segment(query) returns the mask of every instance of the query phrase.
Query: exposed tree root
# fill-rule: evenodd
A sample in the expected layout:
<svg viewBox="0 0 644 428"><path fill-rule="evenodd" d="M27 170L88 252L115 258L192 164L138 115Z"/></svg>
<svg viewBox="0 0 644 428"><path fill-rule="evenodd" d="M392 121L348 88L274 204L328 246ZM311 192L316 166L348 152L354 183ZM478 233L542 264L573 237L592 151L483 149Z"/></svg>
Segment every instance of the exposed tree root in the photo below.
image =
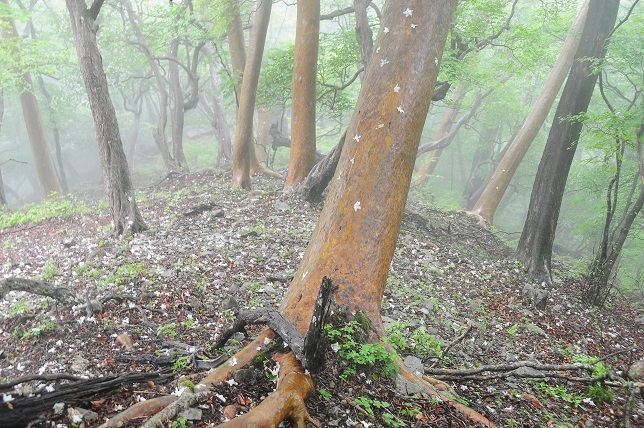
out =
<svg viewBox="0 0 644 428"><path fill-rule="evenodd" d="M306 428L307 422L319 428L321 424L308 414L304 401L313 389L313 382L310 376L304 373L304 369L291 352L284 354L274 354L274 360L280 364L280 370L277 390L246 414L220 425L221 427L232 428L254 427L259 428L266 428L277 427L282 421L289 420L298 428Z"/></svg>
<svg viewBox="0 0 644 428"><path fill-rule="evenodd" d="M425 376L421 379L398 358L396 363L400 370L399 374L409 382L419 386L428 395L433 398L438 398L462 414L470 420L486 427L495 428L496 426L483 415L455 400L446 394L452 395L451 388L443 382L436 382L432 379ZM444 392L446 389L448 392Z"/></svg>

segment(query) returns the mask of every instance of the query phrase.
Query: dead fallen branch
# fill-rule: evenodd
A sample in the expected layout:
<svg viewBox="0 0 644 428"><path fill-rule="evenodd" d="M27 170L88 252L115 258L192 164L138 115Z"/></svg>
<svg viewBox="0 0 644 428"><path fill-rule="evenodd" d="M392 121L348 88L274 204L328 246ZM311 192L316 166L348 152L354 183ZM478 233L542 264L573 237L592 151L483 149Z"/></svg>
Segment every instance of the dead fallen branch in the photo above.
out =
<svg viewBox="0 0 644 428"><path fill-rule="evenodd" d="M71 401L83 397L99 393L107 392L124 385L149 381L159 383L171 377L171 374L148 373L127 373L127 374L107 376L95 379L84 380L55 386L53 392L41 394L37 396L15 398L10 402L0 402L0 425L4 428L24 427L31 421L37 419L41 413L50 409L55 403Z"/></svg>
<svg viewBox="0 0 644 428"><path fill-rule="evenodd" d="M83 303L83 299L82 299L66 287L55 286L41 281L21 278L15 278L13 277L0 280L0 298L4 298L10 291L24 291L30 293L53 298L64 304L78 304Z"/></svg>
<svg viewBox="0 0 644 428"><path fill-rule="evenodd" d="M16 379L4 383L0 383L0 392L5 392L9 390L14 386L23 383L35 380L53 381L64 380L68 380L79 381L84 379L80 377L75 375L64 373L52 373L50 374L32 375L28 375L22 376Z"/></svg>

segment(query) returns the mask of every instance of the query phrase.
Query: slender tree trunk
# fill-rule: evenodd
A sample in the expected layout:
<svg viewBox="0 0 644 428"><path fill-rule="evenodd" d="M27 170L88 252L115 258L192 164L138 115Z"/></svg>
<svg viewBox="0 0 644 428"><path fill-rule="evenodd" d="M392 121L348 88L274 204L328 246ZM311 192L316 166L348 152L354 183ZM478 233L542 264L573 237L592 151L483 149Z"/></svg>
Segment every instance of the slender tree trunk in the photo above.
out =
<svg viewBox="0 0 644 428"><path fill-rule="evenodd" d="M585 280L585 288L583 296L584 301L595 306L603 306L610 291L609 283L620 258L622 249L635 219L641 211L644 205L644 185L642 185L638 198L629 211L619 228L619 233L616 239L610 242L610 248L605 252L598 252L591 265L587 276Z"/></svg>
<svg viewBox="0 0 644 428"><path fill-rule="evenodd" d="M62 193L54 167L46 139L39 106L35 93L31 75L28 71L20 70L23 74L20 83L20 101L27 131L31 150L34 162L34 168L36 172L42 198L46 197L52 193ZM0 19L0 24L2 24L2 35L5 40L19 40L18 32L14 22L9 17ZM0 0L0 4L8 5L7 0ZM21 56L21 52L17 51L13 55Z"/></svg>
<svg viewBox="0 0 644 428"><path fill-rule="evenodd" d="M255 105L257 87L263 54L266 36L273 1L267 0L261 0L256 14L251 37L251 41L248 58L245 65L239 98L239 105L237 117L237 126L233 148L232 183L235 188L251 189L251 169L261 167L255 153L253 139L253 117Z"/></svg>
<svg viewBox="0 0 644 428"><path fill-rule="evenodd" d="M270 120L270 112L268 107L261 106L256 109L258 122L257 127L257 138L255 146L256 155L259 162L268 166L269 133L271 123Z"/></svg>
<svg viewBox="0 0 644 428"><path fill-rule="evenodd" d="M228 0L226 12L228 20L227 32L227 36L230 53L233 72L233 82L238 108L240 103L239 99L246 61L245 45L243 28L240 15L239 2L235 0Z"/></svg>
<svg viewBox="0 0 644 428"><path fill-rule="evenodd" d="M102 166L103 179L115 234L134 233L147 229L137 206L115 112L108 90L107 79L103 69L102 60L98 47L96 37L98 26L95 22L104 0L96 0L88 10L84 0L66 0L71 20L71 25L74 35L81 73L83 78L94 120L96 137Z"/></svg>
<svg viewBox="0 0 644 428"><path fill-rule="evenodd" d="M303 334L307 331L318 290L324 276L330 277L337 288L333 295L338 305L347 307L349 313L361 310L371 319L374 331L384 335L380 313L380 305L399 230L419 142L435 83L440 61L456 4L453 0L426 1L416 0L403 3L388 1L383 12L383 26L390 30L379 35L379 52L373 55L357 103L331 187L315 231L282 304L281 311ZM413 23L424 23L413 28Z"/></svg>
<svg viewBox="0 0 644 428"><path fill-rule="evenodd" d="M289 167L284 191L289 192L304 180L315 164L316 148L316 87L319 35L320 11L320 0L309 0L297 2L297 19L293 74L291 137L291 145Z"/></svg>
<svg viewBox="0 0 644 428"><path fill-rule="evenodd" d="M138 15L133 8L130 0L120 0L126 10L122 13L123 19L129 19L132 30L137 40L139 50L146 56L152 72L155 78L156 88L159 93L159 103L157 122L156 127L152 131L153 138L162 156L167 172L180 171L180 164L170 151L166 133L168 117L169 95L164 74L157 61L153 56L148 46L147 40L139 25L140 19ZM145 101L149 101L148 97Z"/></svg>
<svg viewBox="0 0 644 428"><path fill-rule="evenodd" d="M598 77L594 70L595 65L604 58L608 43L608 37L615 23L619 6L619 0L590 0L587 18L577 53L561 97L538 170L533 188L527 217L517 249L517 256L525 265L531 278L551 284L551 263L552 249L560 208L569 170L574 156L582 125L581 121L569 119L587 110Z"/></svg>
<svg viewBox="0 0 644 428"><path fill-rule="evenodd" d="M491 225L493 221L494 214L518 167L545 121L549 112L571 66L579 45L580 34L584 27L588 10L588 0L586 0L582 5L564 43L557 59L532 110L504 156L495 170L482 194L472 208L471 213L481 217L484 222Z"/></svg>
<svg viewBox="0 0 644 428"><path fill-rule="evenodd" d="M450 131L461 106L461 103L467 93L461 84L456 90L452 98L452 102L445 112L433 141L438 141L446 136ZM437 149L429 152L417 172L414 184L422 186L426 184L433 173L442 153L443 149Z"/></svg>
<svg viewBox="0 0 644 428"><path fill-rule="evenodd" d="M371 0L353 0L356 24L356 39L360 48L360 56L363 68L366 70L367 67L373 54L373 33L369 24L367 10L367 8ZM366 73L363 71L362 76Z"/></svg>
<svg viewBox="0 0 644 428"><path fill-rule="evenodd" d="M52 98L48 91L43 79L40 75L37 79L41 91L47 101L47 107L51 119L52 131L54 138L54 144L56 156L57 169L59 180L63 194L67 194L69 190L62 154L62 148L60 142L60 136L59 127L56 118L56 112L51 104Z"/></svg>

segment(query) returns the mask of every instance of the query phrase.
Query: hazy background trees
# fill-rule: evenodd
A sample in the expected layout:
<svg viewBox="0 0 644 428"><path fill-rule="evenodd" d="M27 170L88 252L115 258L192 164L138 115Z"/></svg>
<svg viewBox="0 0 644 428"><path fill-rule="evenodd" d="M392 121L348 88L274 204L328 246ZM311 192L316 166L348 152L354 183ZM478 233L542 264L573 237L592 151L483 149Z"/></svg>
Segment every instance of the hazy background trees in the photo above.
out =
<svg viewBox="0 0 644 428"><path fill-rule="evenodd" d="M207 0L175 2L124 0L103 5L97 38L135 188L150 184L173 172L214 170L231 162L243 68L256 16L257 1ZM460 3L448 39L434 98L421 139L421 146L450 135L450 145L418 157L412 197L443 209L465 209L479 198L492 174L539 99L543 87L583 2L579 0L518 2L513 0L473 0ZM5 37L0 48L0 84L4 97L4 115L0 132L0 165L6 198L11 210L40 199L42 193L19 98L31 93L38 102L50 158L60 184L67 181L70 192L88 191L101 182L100 164L87 97L78 68L68 14L63 3L46 0L35 2L29 10L16 0L0 1L3 35L14 22L20 43L11 42ZM579 264L579 272L586 272L592 260L608 258L641 192L637 145L641 145L642 89L643 25L639 0L621 0L618 12L618 25L600 71L599 82L586 113L578 118L583 126L566 185L553 247L555 256L568 258ZM329 153L346 128L360 88L363 68L378 47L371 45L380 25L382 2L340 0L322 3L315 95L315 143L319 152ZM268 163L261 148L272 154L270 126L274 124L284 138L291 138L293 68L296 21L296 4L273 3L257 87L252 142L261 162ZM531 190L558 100L554 105L520 163L494 213L494 229L514 247L526 218ZM644 256L644 219L635 216L610 276L616 275L623 288L637 286L644 277L641 261ZM286 177L290 150L280 145L272 168ZM30 72L35 85L28 92L20 82ZM470 113L454 133L449 132Z"/></svg>

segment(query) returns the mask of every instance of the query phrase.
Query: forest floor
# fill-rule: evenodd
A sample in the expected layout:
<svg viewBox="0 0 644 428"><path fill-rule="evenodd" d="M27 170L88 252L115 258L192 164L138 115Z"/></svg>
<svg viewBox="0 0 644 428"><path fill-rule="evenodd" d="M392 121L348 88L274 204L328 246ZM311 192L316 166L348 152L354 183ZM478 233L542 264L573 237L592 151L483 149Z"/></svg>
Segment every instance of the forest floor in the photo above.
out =
<svg viewBox="0 0 644 428"><path fill-rule="evenodd" d="M83 306L60 305L50 298L14 291L0 299L0 383L26 375L67 374L88 378L135 372L170 373L168 381L134 383L52 406L34 426L94 427L139 401L179 392L181 375L197 382L210 361L232 353L249 340L239 333L222 349L213 349L214 341L231 323L238 308L277 308L305 249L322 207L280 198L282 182L256 177L253 192L233 191L222 177L207 173L170 179L139 192L139 206L150 230L132 237L109 237L109 217L103 209L0 230L0 276L32 278L72 290L83 298L104 301L92 314ZM502 427L615 427L624 421L628 389L585 384L578 378L591 376L581 371L550 370L553 377L544 377L536 364L593 363L604 357L595 374L606 368L621 377L630 364L644 357L643 302L615 292L603 310L587 308L580 303L581 276L567 266L557 265L554 285L543 309L536 309L530 296L534 289L502 241L462 213L439 211L410 199L393 260L381 311L392 343L403 357L415 356L430 377L434 369L457 369L531 361L528 366L478 374L476 380L447 380L461 401ZM400 392L392 378L383 377L382 362L373 366L352 365L347 356L330 350L326 370L314 376L316 392L306 401L311 414L326 427L469 426L468 420L440 402ZM225 420L224 405L238 414L247 411L275 388L270 357L257 359L252 369L219 386L215 396L172 426L212 427ZM0 387L0 406L6 407L37 391L45 396L71 380L36 380L11 387ZM630 425L644 427L644 407L640 396L630 411Z"/></svg>

